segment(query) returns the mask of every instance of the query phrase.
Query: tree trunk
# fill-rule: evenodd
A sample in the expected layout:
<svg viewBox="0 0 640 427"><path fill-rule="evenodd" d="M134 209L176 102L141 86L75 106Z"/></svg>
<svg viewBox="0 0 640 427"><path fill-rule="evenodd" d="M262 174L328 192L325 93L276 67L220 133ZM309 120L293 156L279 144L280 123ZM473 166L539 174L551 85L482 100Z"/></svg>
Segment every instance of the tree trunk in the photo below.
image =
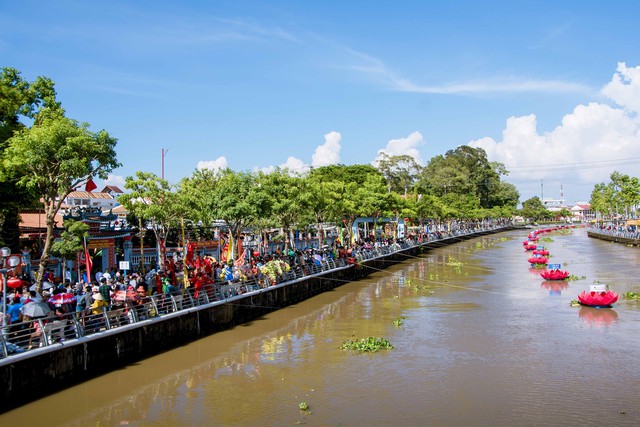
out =
<svg viewBox="0 0 640 427"><path fill-rule="evenodd" d="M52 205L48 205L46 211L46 233L45 242L39 266L38 274L36 278L36 292L41 293L42 291L42 281L46 269L46 265L50 258L50 252L54 239L55 212Z"/></svg>

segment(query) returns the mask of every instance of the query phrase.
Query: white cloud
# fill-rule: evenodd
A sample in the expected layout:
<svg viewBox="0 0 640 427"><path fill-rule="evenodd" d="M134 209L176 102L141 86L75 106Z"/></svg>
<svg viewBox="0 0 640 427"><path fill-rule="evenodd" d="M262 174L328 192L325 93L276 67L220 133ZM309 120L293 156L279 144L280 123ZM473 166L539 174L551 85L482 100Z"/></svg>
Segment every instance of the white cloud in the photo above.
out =
<svg viewBox="0 0 640 427"><path fill-rule="evenodd" d="M579 105L570 113L564 116L560 125L550 132L540 134L537 129L537 123L535 115L508 118L501 142L487 137L471 141L469 145L482 148L487 152L489 160L504 163L510 172L508 180L520 188L544 181L551 180L559 185L563 183L583 188L582 193L574 195L576 199L588 199L591 190L596 183L608 182L610 173L616 170L633 176L637 175L637 164L640 157L640 124L637 118L625 110L598 103L590 103L586 105ZM634 88L629 85L616 88L616 96L620 99L630 99L623 87L632 92ZM523 201L534 195L521 190ZM557 196L555 189L551 197Z"/></svg>
<svg viewBox="0 0 640 427"><path fill-rule="evenodd" d="M309 171L309 165L306 164L300 159L291 156L288 157L286 162L279 165L278 168L282 170L288 170L291 175L303 174ZM254 172L261 172L265 174L269 174L273 173L276 169L276 167L272 165L260 168L256 167L252 168Z"/></svg>
<svg viewBox="0 0 640 427"><path fill-rule="evenodd" d="M214 160L202 161L197 162L197 169L199 170L206 169L210 169L215 171L219 171L224 169L228 167L228 162L225 156L221 156Z"/></svg>
<svg viewBox="0 0 640 427"><path fill-rule="evenodd" d="M253 168L253 172L261 172L265 174L269 174L275 171L276 167L274 166L269 166L265 167L261 167L263 168L255 167Z"/></svg>
<svg viewBox="0 0 640 427"><path fill-rule="evenodd" d="M640 114L640 66L633 68L628 68L625 63L619 63L616 72L609 83L602 88L602 93L614 101L619 105L630 111Z"/></svg>
<svg viewBox="0 0 640 427"><path fill-rule="evenodd" d="M403 77L394 72L379 58L348 48L343 49L349 53L352 63L344 68L369 76L377 82L388 87L392 90L403 92L427 94L467 94L516 93L534 92L541 93L592 93L593 89L586 85L564 80L547 80L515 75L504 75L472 80L434 84L426 84L416 83L409 78Z"/></svg>
<svg viewBox="0 0 640 427"><path fill-rule="evenodd" d="M295 174L301 174L306 173L309 169L309 165L305 164L302 160L291 156L287 158L287 161L279 166L282 169L286 169Z"/></svg>
<svg viewBox="0 0 640 427"><path fill-rule="evenodd" d="M314 167L318 167L331 165L340 163L341 140L342 138L340 132L332 131L324 135L325 143L317 147L312 157L312 161L311 165Z"/></svg>
<svg viewBox="0 0 640 427"><path fill-rule="evenodd" d="M421 165L423 164L418 147L424 143L424 139L421 133L417 131L415 131L405 138L392 139L388 142L386 147L379 150L376 159L371 163L377 164L381 154L384 153L390 156L403 155L408 155L414 158L417 163Z"/></svg>
<svg viewBox="0 0 640 427"><path fill-rule="evenodd" d="M109 185L116 186L123 190L124 190L125 178L125 177L117 175L111 174L109 174L107 179L103 182L105 186Z"/></svg>

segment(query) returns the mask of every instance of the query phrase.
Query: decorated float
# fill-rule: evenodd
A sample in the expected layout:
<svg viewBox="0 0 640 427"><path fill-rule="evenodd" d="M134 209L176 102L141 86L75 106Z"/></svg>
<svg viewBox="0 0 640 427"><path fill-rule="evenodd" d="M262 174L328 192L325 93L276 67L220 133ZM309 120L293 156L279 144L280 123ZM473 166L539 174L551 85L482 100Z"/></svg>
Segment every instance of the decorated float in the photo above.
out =
<svg viewBox="0 0 640 427"><path fill-rule="evenodd" d="M548 280L556 281L563 280L567 279L569 276L569 272L564 270L558 270L554 269L552 270L546 270L540 273L540 275L543 279Z"/></svg>
<svg viewBox="0 0 640 427"><path fill-rule="evenodd" d="M536 267L545 266L548 262L548 258L542 256L536 255L535 256L528 258L528 262L530 263L532 267Z"/></svg>
<svg viewBox="0 0 640 427"><path fill-rule="evenodd" d="M578 296L578 301L583 305L593 307L609 307L618 300L618 295L617 293L607 289L607 285L603 284L598 284L594 285L590 285L590 291L582 291Z"/></svg>
<svg viewBox="0 0 640 427"><path fill-rule="evenodd" d="M560 270L560 264L549 264L548 269L540 273L541 277L546 280L566 280L569 276L569 272L564 270Z"/></svg>
<svg viewBox="0 0 640 427"><path fill-rule="evenodd" d="M543 248L542 248L539 247L532 251L533 255L549 256L549 251Z"/></svg>

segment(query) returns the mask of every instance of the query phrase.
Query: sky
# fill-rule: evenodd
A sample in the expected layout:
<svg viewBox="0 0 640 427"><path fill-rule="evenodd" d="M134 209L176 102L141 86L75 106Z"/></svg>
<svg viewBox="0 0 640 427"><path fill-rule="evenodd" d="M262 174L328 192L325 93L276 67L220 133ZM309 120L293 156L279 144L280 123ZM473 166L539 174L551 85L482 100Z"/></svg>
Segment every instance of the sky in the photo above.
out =
<svg viewBox="0 0 640 427"><path fill-rule="evenodd" d="M489 160L504 163L510 174L503 179L519 188L521 202L534 196L587 202L596 183L607 182L613 170L639 177L640 151L640 43L640 1L338 1L69 1L0 0L0 67L16 67L29 82L41 75L52 79L68 117L90 124L93 131L104 129L118 139L117 152L121 164L103 184L123 186L124 178L142 170L162 176L174 184L199 169L228 167L237 171L271 170L279 166L298 171L331 164L362 164L374 162L381 151L391 155L410 154L423 166L433 157L465 144L485 149Z"/></svg>

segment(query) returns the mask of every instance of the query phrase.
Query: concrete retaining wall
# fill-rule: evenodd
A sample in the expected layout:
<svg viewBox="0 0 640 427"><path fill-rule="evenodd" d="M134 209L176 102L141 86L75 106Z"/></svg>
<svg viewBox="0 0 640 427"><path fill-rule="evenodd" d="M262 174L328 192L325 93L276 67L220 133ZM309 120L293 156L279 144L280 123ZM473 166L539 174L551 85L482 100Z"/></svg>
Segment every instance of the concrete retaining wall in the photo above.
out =
<svg viewBox="0 0 640 427"><path fill-rule="evenodd" d="M597 232L588 231L587 234L590 237L599 239L618 243L622 243L628 245L636 246L640 246L640 240L636 239L620 237L613 235L597 233Z"/></svg>
<svg viewBox="0 0 640 427"><path fill-rule="evenodd" d="M372 272L386 268L429 249L458 242L482 235L505 231L511 228L496 230L449 238L410 248L364 262L359 267L349 266L264 289L206 305L127 325L81 338L30 351L0 360L0 381L3 385L0 401L0 413L49 394L115 369L237 325L251 321L279 308L304 300L353 280L368 276Z"/></svg>

